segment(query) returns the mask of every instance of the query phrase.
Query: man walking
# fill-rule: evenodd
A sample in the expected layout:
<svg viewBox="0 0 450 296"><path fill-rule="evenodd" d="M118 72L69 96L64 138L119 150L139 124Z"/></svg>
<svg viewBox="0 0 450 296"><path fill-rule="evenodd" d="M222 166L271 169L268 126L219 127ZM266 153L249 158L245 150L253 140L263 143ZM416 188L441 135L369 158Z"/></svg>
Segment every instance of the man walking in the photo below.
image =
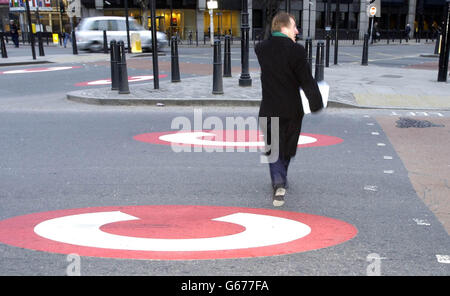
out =
<svg viewBox="0 0 450 296"><path fill-rule="evenodd" d="M265 153L268 155L276 153L269 163L270 175L274 191L273 196L273 206L280 206L284 205L284 198L286 193L288 168L291 158L295 156L300 135L302 120L304 115L299 88L303 89L309 102L311 112L317 112L323 108L323 101L317 84L313 78L306 59L306 52L303 46L295 42L295 38L298 33L294 16L281 11L272 20L272 33L270 37L255 46L255 50L261 69L262 97L259 113L260 125L263 132L266 145L270 150ZM271 139L274 125L278 125L277 130L278 137ZM265 119L267 123L266 128L261 124Z"/></svg>
<svg viewBox="0 0 450 296"><path fill-rule="evenodd" d="M63 41L64 47L65 49L67 45L67 41L70 41L72 44L71 31L71 24L67 23L66 23L64 28L65 30L64 34L62 35L64 36Z"/></svg>
<svg viewBox="0 0 450 296"><path fill-rule="evenodd" d="M410 24L407 24L405 28L405 39L407 43L410 38L409 37L411 30Z"/></svg>
<svg viewBox="0 0 450 296"><path fill-rule="evenodd" d="M11 37L16 48L20 47L19 46L19 37L18 28L14 21L15 20L10 20L10 31Z"/></svg>

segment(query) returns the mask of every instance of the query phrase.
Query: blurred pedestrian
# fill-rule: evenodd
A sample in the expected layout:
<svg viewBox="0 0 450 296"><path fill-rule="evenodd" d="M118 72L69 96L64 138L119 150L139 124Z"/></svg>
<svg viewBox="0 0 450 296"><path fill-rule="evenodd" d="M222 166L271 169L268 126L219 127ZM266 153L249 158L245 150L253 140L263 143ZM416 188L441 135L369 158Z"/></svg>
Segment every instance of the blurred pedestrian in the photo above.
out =
<svg viewBox="0 0 450 296"><path fill-rule="evenodd" d="M301 87L306 95L312 112L317 112L323 108L323 101L317 84L313 77L307 61L305 48L294 41L298 32L294 16L284 12L280 12L272 19L272 32L270 37L255 46L255 50L261 69L262 99L259 111L259 120L266 146L266 154L269 160L269 167L273 190L273 206L283 206L287 185L287 173L291 158L295 156L298 144L304 113L299 88ZM268 122L265 128L263 122Z"/></svg>
<svg viewBox="0 0 450 296"><path fill-rule="evenodd" d="M374 25L373 31L373 35L372 37L374 41L374 42L381 41L381 34L379 28L378 22L375 22Z"/></svg>
<svg viewBox="0 0 450 296"><path fill-rule="evenodd" d="M405 36L406 42L408 42L410 37L409 36L411 31L411 27L410 24L407 24L405 30Z"/></svg>
<svg viewBox="0 0 450 296"><path fill-rule="evenodd" d="M19 35L18 28L14 21L15 20L10 20L10 34L14 44L17 49L19 46Z"/></svg>
<svg viewBox="0 0 450 296"><path fill-rule="evenodd" d="M72 44L71 31L71 25L68 23L66 23L64 29L64 33L63 38L64 48L66 48L67 42L68 41L70 41Z"/></svg>

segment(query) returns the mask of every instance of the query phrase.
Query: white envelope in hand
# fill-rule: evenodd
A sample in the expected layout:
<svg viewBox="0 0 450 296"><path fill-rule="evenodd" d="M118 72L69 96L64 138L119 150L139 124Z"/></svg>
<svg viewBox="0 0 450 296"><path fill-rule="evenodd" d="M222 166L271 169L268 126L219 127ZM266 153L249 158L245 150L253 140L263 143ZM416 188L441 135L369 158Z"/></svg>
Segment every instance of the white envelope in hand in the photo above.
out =
<svg viewBox="0 0 450 296"><path fill-rule="evenodd" d="M324 109L325 108L327 107L328 98L329 94L329 88L330 88L327 82L323 81L320 81L318 84L319 89L322 97ZM306 114L311 113L310 107L309 105L309 101L308 101L304 92L301 88L300 91L301 97L304 113Z"/></svg>

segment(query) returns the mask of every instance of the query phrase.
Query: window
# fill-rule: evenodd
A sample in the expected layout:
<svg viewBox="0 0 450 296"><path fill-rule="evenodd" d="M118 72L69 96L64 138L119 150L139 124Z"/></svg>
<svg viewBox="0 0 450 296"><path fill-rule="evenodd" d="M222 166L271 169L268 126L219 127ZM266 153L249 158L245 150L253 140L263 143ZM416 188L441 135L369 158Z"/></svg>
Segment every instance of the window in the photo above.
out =
<svg viewBox="0 0 450 296"><path fill-rule="evenodd" d="M134 19L130 18L129 21L129 30L132 31L136 31L143 30L143 28L138 25ZM121 21L117 21L118 29L118 31L126 31L126 20L119 20Z"/></svg>
<svg viewBox="0 0 450 296"><path fill-rule="evenodd" d="M110 31L112 30L112 26L108 20L97 20L93 22L92 21L91 27L90 25L89 30L103 31L104 30Z"/></svg>

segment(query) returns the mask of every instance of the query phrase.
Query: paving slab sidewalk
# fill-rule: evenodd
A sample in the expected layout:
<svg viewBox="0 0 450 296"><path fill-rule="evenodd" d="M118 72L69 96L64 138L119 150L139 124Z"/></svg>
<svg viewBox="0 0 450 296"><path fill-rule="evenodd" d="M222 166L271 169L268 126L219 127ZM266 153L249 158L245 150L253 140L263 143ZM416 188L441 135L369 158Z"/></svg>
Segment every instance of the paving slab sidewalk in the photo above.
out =
<svg viewBox="0 0 450 296"><path fill-rule="evenodd" d="M388 68L371 65L365 66L354 64L345 64L325 68L325 80L330 86L329 107L378 108L418 109L423 110L450 110L450 79L446 82L437 82L437 71L405 68ZM120 94L109 87L96 88L74 91L67 94L67 99L85 103L106 105L205 105L244 106L259 106L261 98L261 86L259 72L251 72L252 82L252 87L239 87L238 81L240 73L233 73L233 78L223 78L223 88L224 94L218 95L212 94L213 76L202 76L184 79L180 82L173 84L170 80L160 81L160 88L155 90L152 82L141 84L129 84L130 94Z"/></svg>

